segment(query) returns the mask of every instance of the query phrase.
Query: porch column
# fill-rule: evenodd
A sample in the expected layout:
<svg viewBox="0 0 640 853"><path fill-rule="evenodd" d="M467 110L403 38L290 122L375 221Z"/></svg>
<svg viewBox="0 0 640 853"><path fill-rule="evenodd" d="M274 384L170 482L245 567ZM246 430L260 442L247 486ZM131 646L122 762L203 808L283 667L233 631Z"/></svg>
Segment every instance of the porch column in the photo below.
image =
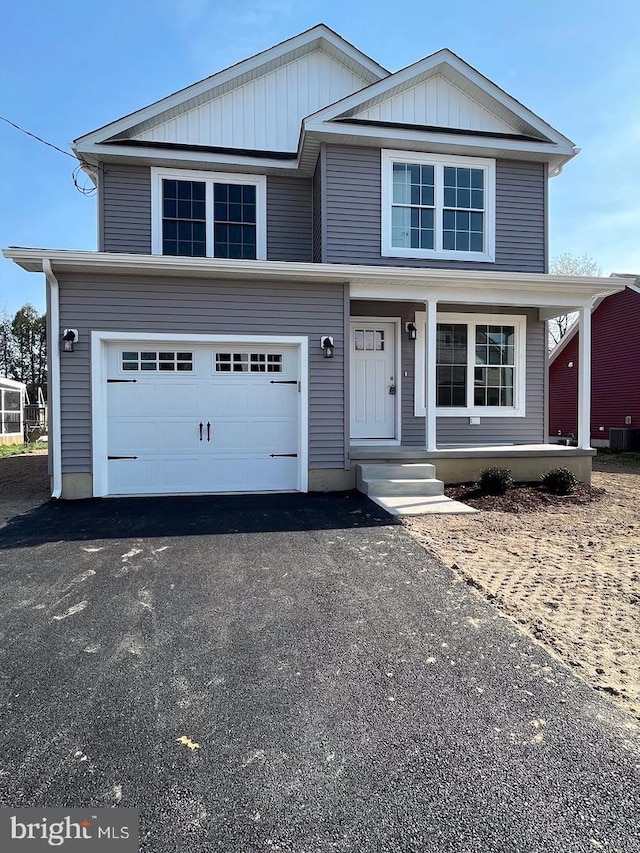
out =
<svg viewBox="0 0 640 853"><path fill-rule="evenodd" d="M578 321L579 349L578 404L578 447L582 449L589 449L591 445L590 426L591 392L591 305L580 307Z"/></svg>
<svg viewBox="0 0 640 853"><path fill-rule="evenodd" d="M425 393L426 415L425 419L426 443L426 451L435 451L437 446L436 435L437 426L436 419L436 330L437 300L430 300L425 303L426 309L425 361Z"/></svg>

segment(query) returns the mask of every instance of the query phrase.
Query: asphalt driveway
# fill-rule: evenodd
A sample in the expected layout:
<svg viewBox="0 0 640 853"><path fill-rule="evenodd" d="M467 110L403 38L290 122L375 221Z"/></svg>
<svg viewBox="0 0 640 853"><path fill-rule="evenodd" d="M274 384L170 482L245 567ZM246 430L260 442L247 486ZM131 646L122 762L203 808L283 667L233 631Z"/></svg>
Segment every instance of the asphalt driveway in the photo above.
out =
<svg viewBox="0 0 640 853"><path fill-rule="evenodd" d="M637 725L522 635L372 504L357 496L289 495L276 497L188 498L47 504L9 523L0 533L0 804L14 806L133 805L141 808L142 850L156 853L191 851L319 853L323 851L454 853L638 851L640 738ZM199 749L177 741L186 735Z"/></svg>

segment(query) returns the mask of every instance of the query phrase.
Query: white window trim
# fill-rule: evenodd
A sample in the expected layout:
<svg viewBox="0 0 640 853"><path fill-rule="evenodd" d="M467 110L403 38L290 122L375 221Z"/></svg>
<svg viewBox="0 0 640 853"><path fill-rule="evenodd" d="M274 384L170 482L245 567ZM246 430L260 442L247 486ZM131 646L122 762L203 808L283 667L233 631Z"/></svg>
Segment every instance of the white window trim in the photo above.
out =
<svg viewBox="0 0 640 853"><path fill-rule="evenodd" d="M436 417L482 417L486 418L505 417L526 417L526 344L527 336L525 315L458 313L437 313L437 323L460 323L474 326L478 324L497 325L513 325L515 329L515 340L514 363L515 368L514 389L514 406L476 406L472 405L474 384L472 380L473 376L475 346L468 345L467 368L468 372L467 393L468 406L464 407L436 407ZM416 416L426 416L426 377L425 373L426 355L425 345L426 333L426 312L416 312L415 371L414 410ZM469 335L469 341L475 341L475 335Z"/></svg>
<svg viewBox="0 0 640 853"><path fill-rule="evenodd" d="M267 260L267 234L266 221L267 217L266 196L267 183L266 176L262 175L189 170L183 169L167 169L159 167L151 167L152 242L152 254L162 256L162 180L200 181L206 184L205 196L206 210L206 257L214 257L213 252L214 241L213 188L214 183L252 185L256 186L256 260Z"/></svg>
<svg viewBox="0 0 640 853"><path fill-rule="evenodd" d="M495 262L495 160L489 159L394 150L382 150L382 223L381 250L382 256L402 258L422 258L479 262ZM393 162L435 165L435 249L404 248L392 247ZM443 230L441 222L444 198L443 171L445 165L456 166L464 168L481 168L485 173L484 239L486 251L482 253L447 250L442 249L442 234Z"/></svg>

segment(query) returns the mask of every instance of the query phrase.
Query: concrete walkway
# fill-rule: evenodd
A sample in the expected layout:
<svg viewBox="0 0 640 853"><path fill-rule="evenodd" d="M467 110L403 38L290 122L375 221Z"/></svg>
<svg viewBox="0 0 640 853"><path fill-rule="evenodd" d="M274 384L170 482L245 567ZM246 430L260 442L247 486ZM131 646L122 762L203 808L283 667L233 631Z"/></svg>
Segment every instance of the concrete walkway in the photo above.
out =
<svg viewBox="0 0 640 853"><path fill-rule="evenodd" d="M359 496L287 496L163 499L48 504L19 518L0 531L0 804L13 806L80 805L140 807L142 848L150 853L280 851L290 853L415 851L421 853L592 853L596 850L638 852L640 738L636 724L575 678L465 586L377 508ZM199 749L177 742L186 735Z"/></svg>

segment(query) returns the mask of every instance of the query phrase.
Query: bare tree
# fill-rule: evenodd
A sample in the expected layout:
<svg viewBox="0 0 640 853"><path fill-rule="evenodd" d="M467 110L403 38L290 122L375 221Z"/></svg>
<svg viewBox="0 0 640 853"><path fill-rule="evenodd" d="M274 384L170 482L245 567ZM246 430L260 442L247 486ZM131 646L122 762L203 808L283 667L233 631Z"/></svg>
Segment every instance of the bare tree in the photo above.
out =
<svg viewBox="0 0 640 853"><path fill-rule="evenodd" d="M550 266L550 272L556 275L579 276L600 276L601 268L596 260L586 255L579 256L568 253L564 253L552 259ZM549 336L548 346L549 350L553 350L567 334L577 317L577 312L572 312L550 320L548 324Z"/></svg>

